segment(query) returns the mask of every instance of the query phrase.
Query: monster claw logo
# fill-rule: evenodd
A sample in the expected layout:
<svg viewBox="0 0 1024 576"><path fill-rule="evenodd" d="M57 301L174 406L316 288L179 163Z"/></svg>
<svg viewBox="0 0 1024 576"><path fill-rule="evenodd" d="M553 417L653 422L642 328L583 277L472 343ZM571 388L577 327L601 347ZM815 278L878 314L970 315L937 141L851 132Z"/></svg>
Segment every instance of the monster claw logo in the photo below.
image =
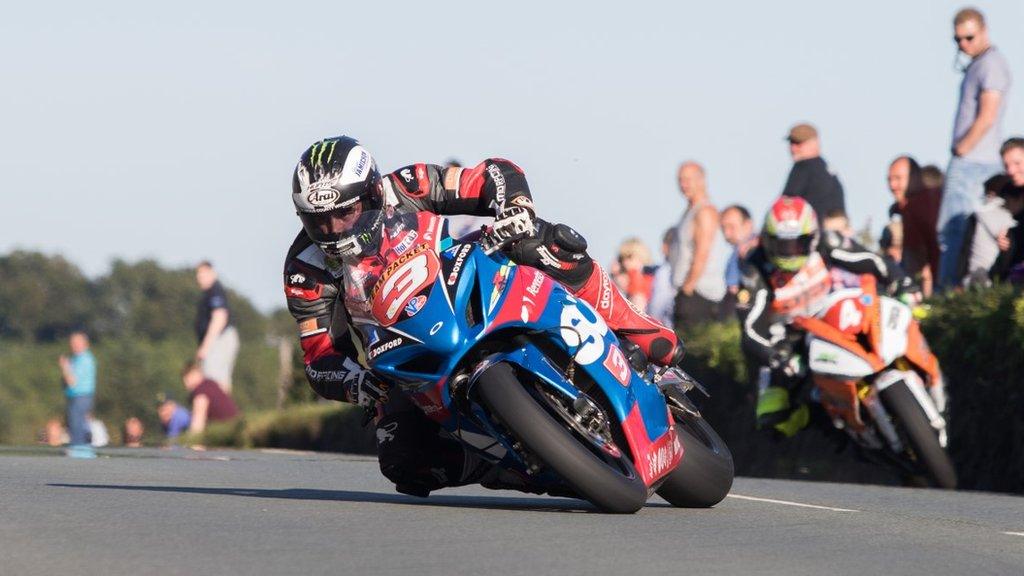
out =
<svg viewBox="0 0 1024 576"><path fill-rule="evenodd" d="M319 141L312 146L310 150L310 163L313 165L320 165L323 159L324 153L327 152L327 164L331 161L337 142L336 140L332 140L328 141Z"/></svg>

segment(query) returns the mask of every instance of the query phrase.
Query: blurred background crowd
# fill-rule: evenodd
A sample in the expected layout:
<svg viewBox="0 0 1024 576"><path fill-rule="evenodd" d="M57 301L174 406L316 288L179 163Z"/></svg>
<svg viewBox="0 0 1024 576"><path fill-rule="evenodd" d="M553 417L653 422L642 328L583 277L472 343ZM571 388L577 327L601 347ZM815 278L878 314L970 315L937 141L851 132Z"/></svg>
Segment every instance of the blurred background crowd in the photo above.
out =
<svg viewBox="0 0 1024 576"><path fill-rule="evenodd" d="M885 180L892 195L888 221L879 229L853 230L847 217L845 193L840 178L822 156L823 138L812 123L797 123L784 136L793 164L787 180L778 187L782 196L802 197L814 208L822 229L841 233L852 242L875 251L916 281L926 298L938 291L991 286L993 282L1024 283L1024 136L1006 138L1003 123L1012 78L1009 64L989 38L984 15L977 9L965 8L955 14L953 39L964 59L961 64L963 75L950 144L951 158L945 170L933 164L923 166L910 154L900 155L878 170L879 180ZM717 207L705 168L695 159L681 163L677 175L682 214L677 224L665 231L656 254L637 237L624 239L610 268L617 284L637 306L683 333L699 324L732 317L741 285L740 261L759 243L760 217L741 204Z"/></svg>

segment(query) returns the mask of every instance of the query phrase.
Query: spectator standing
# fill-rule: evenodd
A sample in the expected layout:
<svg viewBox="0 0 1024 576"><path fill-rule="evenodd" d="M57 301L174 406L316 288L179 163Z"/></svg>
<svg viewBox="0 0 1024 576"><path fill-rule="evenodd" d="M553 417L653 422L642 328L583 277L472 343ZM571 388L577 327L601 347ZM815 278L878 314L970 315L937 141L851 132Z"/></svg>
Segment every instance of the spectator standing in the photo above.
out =
<svg viewBox="0 0 1024 576"><path fill-rule="evenodd" d="M730 294L737 294L741 285L740 262L747 254L751 250L758 245L758 234L756 230L749 210L740 205L731 205L724 209L721 216L721 224L723 235L727 243L733 247L733 251L727 262L724 276L727 289Z"/></svg>
<svg viewBox="0 0 1024 576"><path fill-rule="evenodd" d="M233 325L226 292L218 279L217 273L209 261L203 261L197 267L195 272L197 282L202 292L198 307L196 322L196 332L199 344L194 358L201 363L204 376L218 383L225 392L230 394L232 389L232 374L239 347L239 337L236 329Z"/></svg>
<svg viewBox="0 0 1024 576"><path fill-rule="evenodd" d="M999 148L1002 138L1002 124L1008 92L1011 85L1011 76L1008 64L1003 56L990 42L984 16L976 9L964 8L954 16L954 38L959 51L972 59L964 71L953 129L952 156L946 172L944 190L938 222L939 242L941 253L939 272L940 287L953 287L957 282L957 261L961 251L967 218L979 207L983 182L1001 170Z"/></svg>
<svg viewBox="0 0 1024 576"><path fill-rule="evenodd" d="M189 399L191 406L191 422L188 430L193 433L202 433L209 422L218 422L231 420L239 414L238 408L231 397L214 381L205 377L199 366L191 363L184 371L182 377L183 383L189 394Z"/></svg>
<svg viewBox="0 0 1024 576"><path fill-rule="evenodd" d="M922 170L916 161L911 156L899 156L890 164L887 183L895 201L890 208L890 221L899 218L902 235L902 259L898 262L908 275L919 280L925 296L930 296L933 291L934 280L939 261L939 248L936 230L940 198L940 189L926 187Z"/></svg>
<svg viewBox="0 0 1024 576"><path fill-rule="evenodd" d="M815 211L820 221L828 214L838 210L845 212L845 201L843 188L838 178L829 168L826 162L821 156L821 147L817 129L812 124L802 123L792 127L786 139L789 143L790 155L794 161L782 194L783 196L800 197L805 199Z"/></svg>
<svg viewBox="0 0 1024 576"><path fill-rule="evenodd" d="M678 182L680 189L688 204L676 228L675 242L669 248L669 259L672 269L672 283L678 291L675 304L674 325L677 330L687 329L695 323L707 322L716 318L719 304L725 293L723 269L725 256L718 241L719 225L719 214L708 198L705 171L700 164L690 161L682 164L678 173Z"/></svg>
<svg viewBox="0 0 1024 576"><path fill-rule="evenodd" d="M91 350L88 336L82 332L73 332L69 339L70 357L62 355L59 359L59 363L65 388L67 407L66 415L69 438L69 444L73 447L88 446L89 427L88 416L93 407L96 384L97 364Z"/></svg>
<svg viewBox="0 0 1024 576"><path fill-rule="evenodd" d="M648 315L667 326L671 326L673 322L673 313L675 305L675 299L678 292L672 284L671 267L669 260L670 248L676 240L676 228L672 227L663 232L661 248L663 262L655 267L652 280L651 295L646 311Z"/></svg>
<svg viewBox="0 0 1024 576"><path fill-rule="evenodd" d="M733 316L738 303L737 299L741 286L741 272L740 263L752 249L758 245L759 241L750 212L745 207L738 205L732 205L722 210L721 221L722 233L727 243L734 248L726 263L724 275L724 279L727 291L722 301L720 313L723 320Z"/></svg>

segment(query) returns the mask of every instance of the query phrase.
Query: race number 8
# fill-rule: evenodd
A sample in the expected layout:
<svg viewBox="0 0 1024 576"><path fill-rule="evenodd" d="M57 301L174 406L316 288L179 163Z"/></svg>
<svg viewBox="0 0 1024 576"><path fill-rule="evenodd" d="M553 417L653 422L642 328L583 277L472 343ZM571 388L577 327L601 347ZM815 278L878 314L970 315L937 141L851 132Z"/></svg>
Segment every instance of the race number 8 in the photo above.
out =
<svg viewBox="0 0 1024 576"><path fill-rule="evenodd" d="M560 320L562 327L560 332L563 339L573 352L578 363L584 365L590 364L602 357L605 349L604 335L609 331L606 324L591 308L578 305L569 305L563 308Z"/></svg>

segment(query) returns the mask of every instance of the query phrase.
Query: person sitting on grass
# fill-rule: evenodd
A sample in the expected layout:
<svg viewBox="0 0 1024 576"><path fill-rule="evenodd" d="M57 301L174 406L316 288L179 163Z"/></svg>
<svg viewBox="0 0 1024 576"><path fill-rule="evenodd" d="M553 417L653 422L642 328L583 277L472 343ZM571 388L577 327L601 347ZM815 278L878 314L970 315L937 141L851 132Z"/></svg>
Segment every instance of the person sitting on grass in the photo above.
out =
<svg viewBox="0 0 1024 576"><path fill-rule="evenodd" d="M173 443L180 435L188 430L191 424L191 415L188 409L176 402L175 399L164 393L158 394L157 404L158 415L165 437L169 443Z"/></svg>
<svg viewBox="0 0 1024 576"><path fill-rule="evenodd" d="M191 405L191 423L189 427L189 432L194 434L201 433L205 430L208 422L218 422L231 420L239 415L239 411L233 399L221 389L215 381L205 378L199 365L195 363L188 363L182 374L182 379L185 387L189 394L189 401Z"/></svg>

